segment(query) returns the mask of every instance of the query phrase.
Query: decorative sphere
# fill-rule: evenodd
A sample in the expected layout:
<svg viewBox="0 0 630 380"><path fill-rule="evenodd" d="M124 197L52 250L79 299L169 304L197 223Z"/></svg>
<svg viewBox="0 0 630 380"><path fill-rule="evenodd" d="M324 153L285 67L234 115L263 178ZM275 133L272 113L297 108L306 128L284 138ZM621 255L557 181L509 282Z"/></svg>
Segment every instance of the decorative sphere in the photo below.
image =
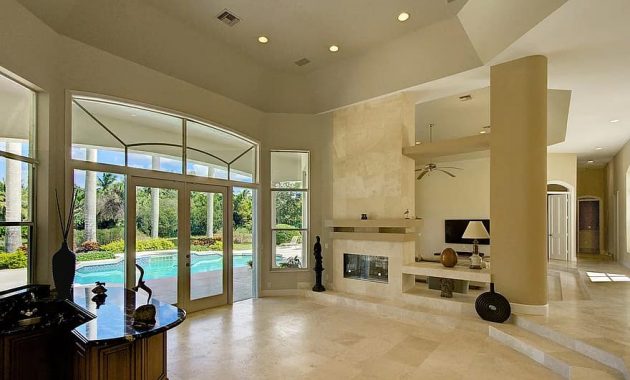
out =
<svg viewBox="0 0 630 380"><path fill-rule="evenodd" d="M447 248L442 251L440 258L441 263L446 267L454 267L457 263L458 260L456 251L451 248Z"/></svg>

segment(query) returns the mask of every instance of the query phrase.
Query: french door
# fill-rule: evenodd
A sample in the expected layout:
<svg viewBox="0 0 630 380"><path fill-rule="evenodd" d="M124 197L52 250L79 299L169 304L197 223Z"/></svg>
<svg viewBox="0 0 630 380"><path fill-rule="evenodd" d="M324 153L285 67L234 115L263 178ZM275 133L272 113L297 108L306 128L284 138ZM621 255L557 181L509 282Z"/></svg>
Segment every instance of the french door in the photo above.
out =
<svg viewBox="0 0 630 380"><path fill-rule="evenodd" d="M136 285L142 272L145 283L152 289L154 297L164 302L175 304L191 312L231 302L231 252L230 248L231 222L230 212L231 196L226 187L186 183L182 182L130 176L127 188L128 217L127 232L126 282L129 287Z"/></svg>

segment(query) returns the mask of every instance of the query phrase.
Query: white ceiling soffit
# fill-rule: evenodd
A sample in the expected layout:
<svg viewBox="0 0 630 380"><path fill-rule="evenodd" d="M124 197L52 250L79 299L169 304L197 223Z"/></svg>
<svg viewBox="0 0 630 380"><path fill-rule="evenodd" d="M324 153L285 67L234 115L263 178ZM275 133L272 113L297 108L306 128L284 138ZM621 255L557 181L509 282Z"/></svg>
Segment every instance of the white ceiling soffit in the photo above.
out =
<svg viewBox="0 0 630 380"><path fill-rule="evenodd" d="M407 0L319 0L315 1L277 0L271 1L249 0L177 0L141 0L146 3L180 20L204 35L210 35L243 53L260 63L275 70L302 73L307 73L339 60L341 56L346 57L359 54L375 46L456 15L467 0L448 1L444 0L421 1ZM227 27L213 18L224 10L228 10L243 20L233 27ZM407 11L411 16L405 23L398 22L396 18L401 11ZM336 54L331 54L327 48L333 44L339 45L342 49ZM311 63L301 67L293 62L306 57ZM256 39L263 34L270 41L263 46Z"/></svg>
<svg viewBox="0 0 630 380"><path fill-rule="evenodd" d="M608 0L604 2L588 0L571 0L536 26L494 59L491 64L503 62L532 54L541 54L547 56L549 61L548 72L549 87L571 89L571 103L565 142L549 147L552 153L577 153L580 161L592 159L599 163L609 161L630 138L630 45L627 40L630 35L630 23L627 18L630 13L630 0ZM620 120L611 124L610 120Z"/></svg>
<svg viewBox="0 0 630 380"><path fill-rule="evenodd" d="M416 141L427 143L430 139L429 125L434 123L433 132L433 141L445 140L477 135L483 132L491 132L491 128L484 128L490 125L490 88L487 87L417 104L415 109L416 127ZM564 141L566 130L571 95L571 91L563 90L548 90L548 146ZM471 100L461 101L460 96L471 95Z"/></svg>
<svg viewBox="0 0 630 380"><path fill-rule="evenodd" d="M170 0L115 0L104 2L89 2L77 0L16 0L39 18L63 35L233 99L266 112L297 113L318 113L370 99L481 66L479 49L487 56L508 40L495 42L489 51L483 44L476 46L470 41L481 38L485 23L500 25L491 34L505 34L512 41L563 2L558 0L458 0L452 1L377 0L311 1L280 0L272 2L249 0L187 0L175 2ZM243 20L231 28L215 19L223 7L231 10ZM411 10L411 18L405 23L397 22L396 15L402 10ZM292 63L306 55L312 63L299 69ZM269 34L270 43L263 46L255 41L259 34ZM337 54L328 53L327 46L334 43L342 48ZM473 11L484 4L486 12ZM459 19L465 20L466 31ZM498 4L487 7L489 1ZM262 30L274 30L273 35Z"/></svg>
<svg viewBox="0 0 630 380"><path fill-rule="evenodd" d="M457 15L460 20L481 60L485 63L512 44L516 40L565 3L568 0L469 0Z"/></svg>

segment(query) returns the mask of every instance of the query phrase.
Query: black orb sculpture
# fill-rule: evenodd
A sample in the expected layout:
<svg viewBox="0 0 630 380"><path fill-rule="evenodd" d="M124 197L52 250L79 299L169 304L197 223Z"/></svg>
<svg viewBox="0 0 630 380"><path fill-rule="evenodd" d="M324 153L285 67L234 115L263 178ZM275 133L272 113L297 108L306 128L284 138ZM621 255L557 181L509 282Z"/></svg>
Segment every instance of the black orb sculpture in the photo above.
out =
<svg viewBox="0 0 630 380"><path fill-rule="evenodd" d="M490 283L490 292L486 292L482 294L476 299L475 308L480 317L485 320L493 322L502 323L506 321L511 316L511 308L507 299L500 294L495 292L494 287L494 283Z"/></svg>
<svg viewBox="0 0 630 380"><path fill-rule="evenodd" d="M320 242L320 237L316 235L316 242L314 246L314 252L316 264L314 270L316 274L316 282L312 290L316 292L322 292L326 290L322 283L322 273L324 269L322 262L323 257L322 256L322 250Z"/></svg>

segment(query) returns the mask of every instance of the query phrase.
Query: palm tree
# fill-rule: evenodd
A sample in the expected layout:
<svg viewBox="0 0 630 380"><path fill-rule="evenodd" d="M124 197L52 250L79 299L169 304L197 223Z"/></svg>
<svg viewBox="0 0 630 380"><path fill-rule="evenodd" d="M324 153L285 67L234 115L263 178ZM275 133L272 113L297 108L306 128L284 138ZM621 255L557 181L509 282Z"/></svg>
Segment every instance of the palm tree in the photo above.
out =
<svg viewBox="0 0 630 380"><path fill-rule="evenodd" d="M113 190L113 186L117 181L116 175L112 173L104 173L100 176L102 177L97 178L97 183L100 190L104 193Z"/></svg>

